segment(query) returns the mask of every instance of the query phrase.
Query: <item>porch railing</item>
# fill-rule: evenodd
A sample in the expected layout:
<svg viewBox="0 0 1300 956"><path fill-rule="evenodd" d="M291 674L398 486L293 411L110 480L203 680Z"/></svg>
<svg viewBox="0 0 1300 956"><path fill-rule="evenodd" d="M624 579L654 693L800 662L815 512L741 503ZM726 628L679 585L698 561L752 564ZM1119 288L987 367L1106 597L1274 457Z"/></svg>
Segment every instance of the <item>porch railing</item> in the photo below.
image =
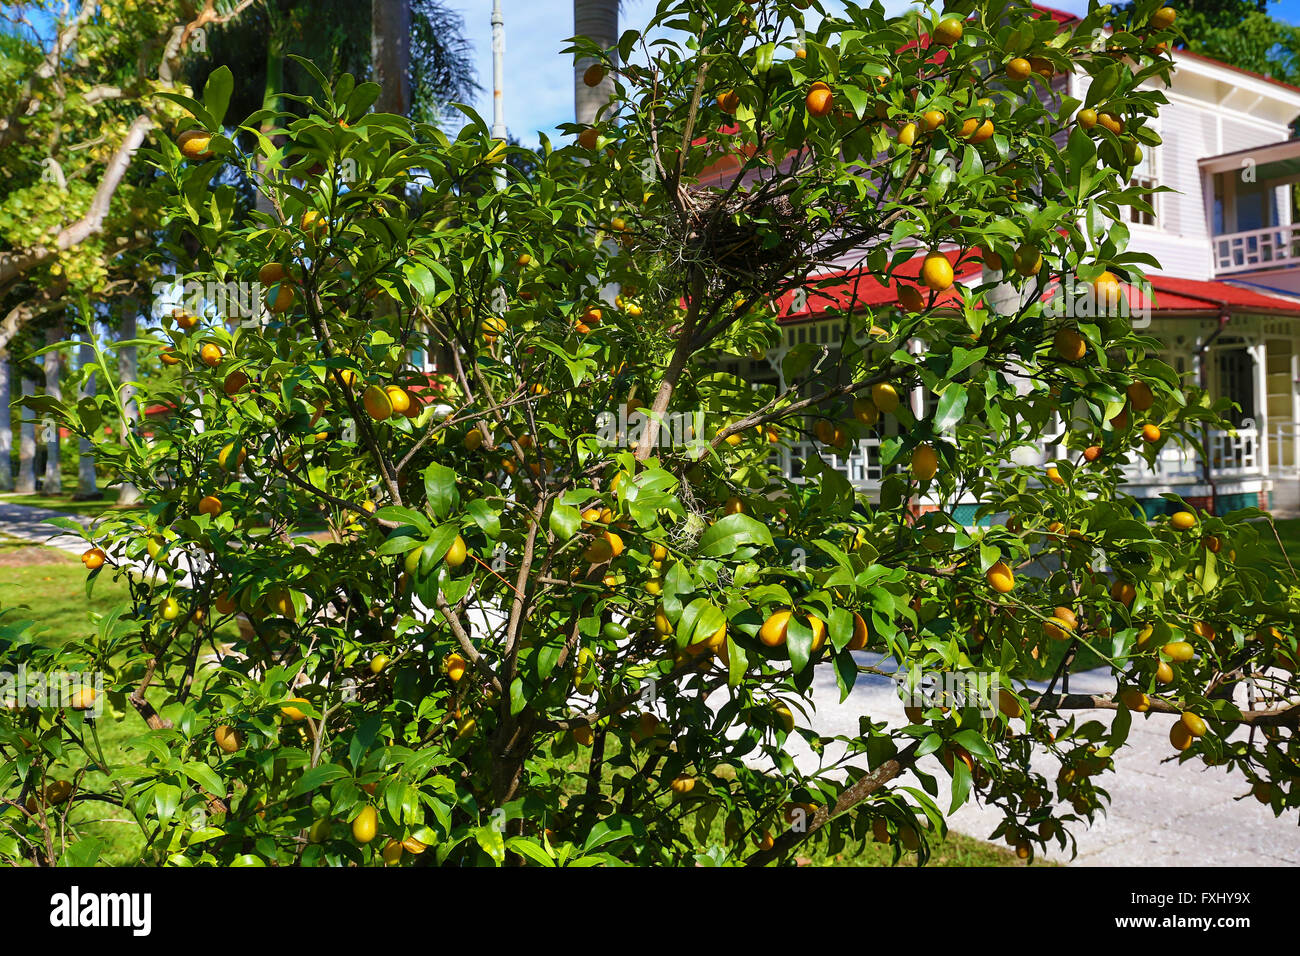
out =
<svg viewBox="0 0 1300 956"><path fill-rule="evenodd" d="M868 437L837 453L814 442L800 442L776 453L783 469L794 481L802 481L804 476L800 472L803 462L817 455L846 477L855 488L877 488L883 473L880 461L880 440ZM1212 431L1209 436L1208 451L1213 476L1217 478L1243 477L1262 474L1259 427L1248 424L1231 431ZM1127 482L1140 484L1163 483L1194 483L1203 480L1202 466L1194 450L1180 448L1171 443L1165 446L1151 468L1142 459L1125 466L1124 472ZM1296 434L1297 426L1293 424L1288 454L1291 467L1299 470L1300 434ZM1275 450L1279 446L1282 425L1272 431ZM1282 460L1274 450L1271 460L1275 464Z"/></svg>
<svg viewBox="0 0 1300 956"><path fill-rule="evenodd" d="M1300 477L1300 423L1292 422L1274 422L1269 430L1269 451L1270 471L1279 476L1291 478Z"/></svg>
<svg viewBox="0 0 1300 956"><path fill-rule="evenodd" d="M1212 240L1213 269L1217 275L1300 263L1300 224L1294 224L1215 236Z"/></svg>

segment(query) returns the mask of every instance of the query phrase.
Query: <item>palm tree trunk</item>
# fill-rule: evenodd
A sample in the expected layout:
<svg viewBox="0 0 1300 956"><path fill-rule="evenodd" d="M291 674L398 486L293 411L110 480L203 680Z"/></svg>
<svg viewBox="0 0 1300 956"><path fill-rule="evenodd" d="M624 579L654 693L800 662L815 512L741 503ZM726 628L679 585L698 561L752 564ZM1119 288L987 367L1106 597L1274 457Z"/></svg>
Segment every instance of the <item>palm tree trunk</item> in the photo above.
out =
<svg viewBox="0 0 1300 956"><path fill-rule="evenodd" d="M574 35L588 37L604 49L614 49L618 39L618 0L574 0ZM574 78L575 98L575 118L578 123L591 124L595 122L600 109L608 103L613 93L613 79L607 75L596 87L588 87L582 76L593 61L583 58L576 61Z"/></svg>
<svg viewBox="0 0 1300 956"><path fill-rule="evenodd" d="M78 484L75 498L79 500L97 499L103 496L98 490L95 460L93 453L94 443L84 436L79 438ZM94 364L94 352L88 339L83 339L79 352L79 364L82 370ZM94 398L96 387L95 375L93 371L86 379L79 392L79 398Z"/></svg>
<svg viewBox="0 0 1300 956"><path fill-rule="evenodd" d="M410 53L411 17L409 0L371 0L372 34L371 59L374 79L383 89L375 105L376 111L407 115L411 107L410 84Z"/></svg>
<svg viewBox="0 0 1300 956"><path fill-rule="evenodd" d="M15 491L24 494L34 494L36 489L35 476L35 459L36 455L35 422L29 418L30 411L23 409L20 429L19 452L19 467ZM37 384L34 378L22 374L21 393L25 398L36 395Z"/></svg>
<svg viewBox="0 0 1300 956"><path fill-rule="evenodd" d="M12 445L13 439L11 409L10 365L7 352L0 350L0 492L12 491L14 487L14 479L12 465Z"/></svg>
<svg viewBox="0 0 1300 956"><path fill-rule="evenodd" d="M284 87L284 57L283 42L277 31L277 24L273 19L267 47L266 74L262 106L264 110L279 110L281 106L281 93ZM268 191L265 187L266 181L272 173L267 156L259 148L256 158L257 168L261 178L255 197L255 207L259 211L270 215L274 213L274 207ZM262 122L261 132L269 138L277 123L272 118ZM274 14L274 6L268 5L268 14Z"/></svg>
<svg viewBox="0 0 1300 956"><path fill-rule="evenodd" d="M135 391L134 383L137 377L137 357L135 345L118 349L118 376L121 399L126 414L119 426L123 440L139 418L139 408L134 399ZM129 341L136 337L137 318L134 304L128 302L123 312L119 336L120 341ZM139 490L132 483L124 481L120 486L117 502L119 506L134 504L140 500Z"/></svg>
<svg viewBox="0 0 1300 956"><path fill-rule="evenodd" d="M60 429L56 421L49 419L43 422L43 440L46 446L46 460L42 491L46 495L62 494L60 443ZM61 380L64 356L63 351L55 350L46 353L43 358L46 396L61 400ZM61 317L46 329L46 345L53 345L63 340L65 327Z"/></svg>

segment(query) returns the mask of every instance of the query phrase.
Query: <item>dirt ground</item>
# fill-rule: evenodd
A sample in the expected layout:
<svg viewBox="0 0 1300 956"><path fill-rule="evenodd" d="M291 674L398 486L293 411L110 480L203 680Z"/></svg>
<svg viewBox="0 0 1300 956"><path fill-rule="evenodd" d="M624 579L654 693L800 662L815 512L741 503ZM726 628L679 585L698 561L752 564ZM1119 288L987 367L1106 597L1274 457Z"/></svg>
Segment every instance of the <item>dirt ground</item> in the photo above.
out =
<svg viewBox="0 0 1300 956"><path fill-rule="evenodd" d="M76 559L56 549L35 545L31 545L12 539L0 539L0 568L11 567L26 567L40 565L65 564Z"/></svg>

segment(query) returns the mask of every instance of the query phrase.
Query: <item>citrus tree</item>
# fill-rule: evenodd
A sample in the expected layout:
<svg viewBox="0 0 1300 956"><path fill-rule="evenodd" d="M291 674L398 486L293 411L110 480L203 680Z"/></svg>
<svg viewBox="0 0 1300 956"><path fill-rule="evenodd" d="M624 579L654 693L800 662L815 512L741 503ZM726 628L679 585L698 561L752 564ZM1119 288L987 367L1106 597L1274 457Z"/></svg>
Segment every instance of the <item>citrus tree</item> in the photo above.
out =
<svg viewBox="0 0 1300 956"><path fill-rule="evenodd" d="M378 88L322 73L307 117L252 115L247 133L284 122L290 176L265 183L275 210L238 218L230 189L212 183L225 164L249 162L220 131L231 81L217 70L198 101L171 95L191 116L152 156L173 191L170 252L194 279L261 284L265 316L166 311L151 338L165 371L140 397L172 411L119 443L95 428L116 399L37 405L96 442L100 458L145 492L145 511L108 515L86 530L89 586L110 573L128 582L133 597L78 640L52 648L18 614L5 617L5 659L39 671L102 672L105 694L3 715L5 856L38 861L76 852L79 826L107 803L140 823L146 860L182 863L763 863L788 860L809 840L836 850L875 839L924 861L950 810L974 798L1001 813L995 834L1027 857L1095 814L1135 718L1171 724L1172 756L1226 767L1278 813L1296 805L1296 584L1260 557L1258 511L1215 517L1175 502L1173 516L1147 521L1123 488L1121 466L1217 424L1222 407L1183 386L1119 303L1151 259L1128 250L1123 207L1145 201L1127 183L1160 102L1174 12L1141 2L1107 34L1104 9L1067 28L1000 1L888 17L854 5L805 29L803 4L664 0L644 32L624 33L615 54L577 41L572 53L601 60L587 81L615 88L610 107L522 175L473 114L458 137L369 110ZM897 292L898 305L870 307L841 294L826 313L843 335L785 348L777 320L789 293L844 262ZM910 693L904 723L863 711L854 734L823 733L813 693L896 669L903 692L959 677L989 692L949 698ZM825 461L871 435L880 437L880 486L863 492ZM1070 663L1083 654L1114 672L1114 694L1066 694ZM131 709L148 724L112 755L95 728ZM1064 278L1101 306L1066 318L1047 291ZM1070 68L1091 79L1086 102L1061 97L1050 82ZM1064 449L1045 466L1017 464L1042 446ZM953 282L972 260L984 267L970 283Z"/></svg>

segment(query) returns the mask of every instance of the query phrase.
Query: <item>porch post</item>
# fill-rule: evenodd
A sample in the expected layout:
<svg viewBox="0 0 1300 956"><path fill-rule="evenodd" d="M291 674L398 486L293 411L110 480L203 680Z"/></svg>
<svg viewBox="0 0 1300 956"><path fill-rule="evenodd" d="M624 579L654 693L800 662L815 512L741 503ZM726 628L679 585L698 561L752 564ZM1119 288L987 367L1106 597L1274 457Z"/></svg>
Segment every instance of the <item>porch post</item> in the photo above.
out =
<svg viewBox="0 0 1300 956"><path fill-rule="evenodd" d="M1267 347L1265 337L1261 335L1255 344L1247 347L1252 360L1252 377L1255 393L1256 419L1257 434L1256 445L1257 465L1262 476L1267 477L1270 472L1270 463L1268 433Z"/></svg>

